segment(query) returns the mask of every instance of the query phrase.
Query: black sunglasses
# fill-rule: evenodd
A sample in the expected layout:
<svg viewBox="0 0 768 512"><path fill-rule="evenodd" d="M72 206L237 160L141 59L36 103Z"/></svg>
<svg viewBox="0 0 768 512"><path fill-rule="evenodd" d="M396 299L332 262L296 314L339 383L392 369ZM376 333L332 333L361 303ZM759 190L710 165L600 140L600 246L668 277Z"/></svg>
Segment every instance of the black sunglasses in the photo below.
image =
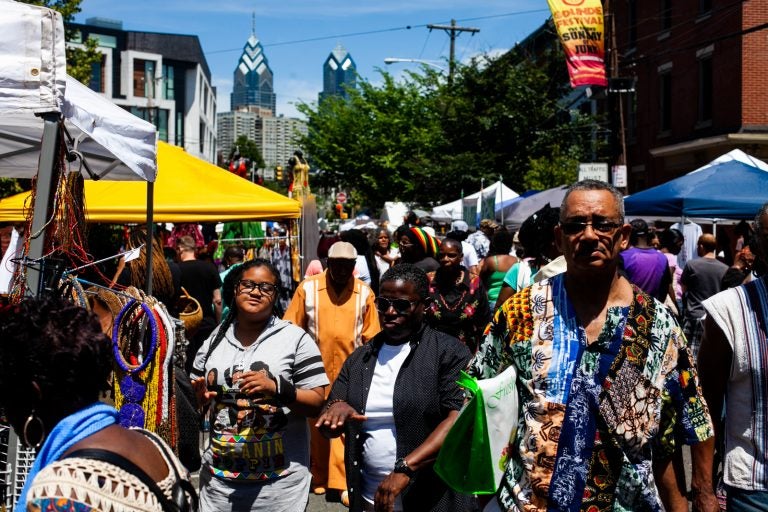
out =
<svg viewBox="0 0 768 512"><path fill-rule="evenodd" d="M382 297L378 297L374 300L379 313L384 314L389 311L390 307L394 308L395 312L400 315L405 315L409 313L413 305L418 304L419 301L412 301L405 299L390 299Z"/></svg>
<svg viewBox="0 0 768 512"><path fill-rule="evenodd" d="M251 294L254 290L258 289L260 293L261 293L267 296L273 296L277 289L277 287L275 284L266 282L257 282L250 280L240 280L237 285L238 293L246 293Z"/></svg>
<svg viewBox="0 0 768 512"><path fill-rule="evenodd" d="M587 226L591 226L593 230L603 233L609 233L622 226L621 223L605 220L599 220L601 221L583 222L573 221L565 222L561 222L560 225L563 232L568 235L574 235L579 234L586 230Z"/></svg>

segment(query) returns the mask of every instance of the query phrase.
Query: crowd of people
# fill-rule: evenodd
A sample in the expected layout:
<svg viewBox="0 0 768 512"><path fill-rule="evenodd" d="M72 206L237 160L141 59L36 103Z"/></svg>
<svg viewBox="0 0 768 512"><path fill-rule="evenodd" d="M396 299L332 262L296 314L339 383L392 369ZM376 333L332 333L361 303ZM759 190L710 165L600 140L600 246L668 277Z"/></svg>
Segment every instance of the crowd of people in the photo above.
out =
<svg viewBox="0 0 768 512"><path fill-rule="evenodd" d="M442 238L412 217L394 231L348 231L323 239L303 281L293 288L270 259L246 258L242 248L233 246L224 253L222 272L196 256L196 241L186 234L176 240L177 257L167 263L167 279L156 282L165 294L181 286L197 299L204 313L190 344L188 370L197 402L210 424L200 469L199 504L201 511L305 510L309 494L325 494L356 511L689 510L768 510L768 291L764 276L768 255L768 203L756 214L754 231L743 222L733 247L723 248L713 234L701 232L693 243L686 238L692 227L625 219L622 194L606 183L587 180L571 185L559 207L545 206L524 222L516 234L486 218L472 234L464 221L456 221ZM19 503L31 510L162 510L196 501L184 467L160 438L116 426L117 410L98 401L100 392L109 388L110 340L103 335L105 321L61 299L37 298L0 309L0 406L24 442L40 451ZM503 477L494 496L472 496L451 490L433 469L436 457L467 396L458 383L461 371L479 379L494 377L514 366L519 412L516 436L510 439ZM115 278L137 285L143 269L129 263ZM686 483L681 452L690 444L693 477ZM117 459L96 458L114 452L141 471L125 470ZM137 504L125 504L131 488Z"/></svg>

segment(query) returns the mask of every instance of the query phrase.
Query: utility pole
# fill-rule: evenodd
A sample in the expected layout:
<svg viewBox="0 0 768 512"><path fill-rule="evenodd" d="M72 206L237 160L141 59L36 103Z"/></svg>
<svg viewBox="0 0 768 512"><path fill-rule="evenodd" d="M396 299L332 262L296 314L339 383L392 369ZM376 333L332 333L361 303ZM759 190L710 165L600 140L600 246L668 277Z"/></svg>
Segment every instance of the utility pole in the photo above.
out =
<svg viewBox="0 0 768 512"><path fill-rule="evenodd" d="M458 35L462 32L468 32L474 35L474 33L478 33L481 29L469 27L461 27L456 25L456 20L451 18L450 26L442 25L428 24L427 27L430 31L434 29L443 30L450 36L450 46L449 69L448 81L450 85L452 82L455 66L455 41Z"/></svg>

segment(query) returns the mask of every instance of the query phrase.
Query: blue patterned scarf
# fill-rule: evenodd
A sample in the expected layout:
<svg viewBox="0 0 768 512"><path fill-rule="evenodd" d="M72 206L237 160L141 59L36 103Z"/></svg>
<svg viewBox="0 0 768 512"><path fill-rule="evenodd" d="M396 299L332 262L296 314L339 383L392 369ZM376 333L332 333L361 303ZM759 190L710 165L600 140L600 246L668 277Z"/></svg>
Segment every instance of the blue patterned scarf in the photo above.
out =
<svg viewBox="0 0 768 512"><path fill-rule="evenodd" d="M18 501L15 506L15 510L26 511L27 494L37 473L45 467L59 459L69 448L85 438L117 422L118 414L116 408L97 402L67 417L63 418L53 429L47 437L36 458L27 476Z"/></svg>

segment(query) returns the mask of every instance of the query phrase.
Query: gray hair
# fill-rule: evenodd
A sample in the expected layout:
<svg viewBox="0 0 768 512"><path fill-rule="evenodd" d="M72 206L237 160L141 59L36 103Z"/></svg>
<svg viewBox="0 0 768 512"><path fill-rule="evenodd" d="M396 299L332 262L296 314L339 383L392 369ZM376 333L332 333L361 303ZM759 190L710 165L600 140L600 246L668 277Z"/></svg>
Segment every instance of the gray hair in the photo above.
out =
<svg viewBox="0 0 768 512"><path fill-rule="evenodd" d="M612 194L616 203L619 213L619 217L618 221L623 223L625 214L623 196L620 191L608 183L598 180L586 179L572 184L567 190L561 204L560 213L560 220L563 221L566 210L566 206L567 200L571 193L575 191L607 191Z"/></svg>

